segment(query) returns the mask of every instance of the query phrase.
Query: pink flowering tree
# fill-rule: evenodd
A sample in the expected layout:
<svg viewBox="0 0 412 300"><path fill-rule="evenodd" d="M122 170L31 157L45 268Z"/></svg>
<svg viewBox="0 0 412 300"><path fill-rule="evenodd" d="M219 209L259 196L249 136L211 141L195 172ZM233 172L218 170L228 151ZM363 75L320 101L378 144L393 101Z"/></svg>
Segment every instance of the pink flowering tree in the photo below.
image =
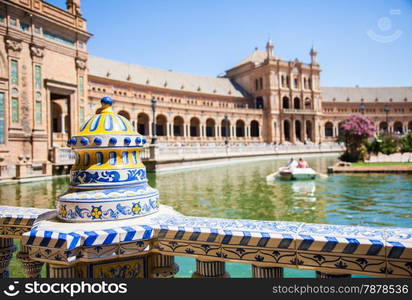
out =
<svg viewBox="0 0 412 300"><path fill-rule="evenodd" d="M363 148L365 148L365 144L368 139L375 135L377 128L370 119L362 115L352 115L349 119L345 120L341 126L339 135L338 140L344 142L346 147L346 153L342 156L343 160L352 161L358 161Z"/></svg>

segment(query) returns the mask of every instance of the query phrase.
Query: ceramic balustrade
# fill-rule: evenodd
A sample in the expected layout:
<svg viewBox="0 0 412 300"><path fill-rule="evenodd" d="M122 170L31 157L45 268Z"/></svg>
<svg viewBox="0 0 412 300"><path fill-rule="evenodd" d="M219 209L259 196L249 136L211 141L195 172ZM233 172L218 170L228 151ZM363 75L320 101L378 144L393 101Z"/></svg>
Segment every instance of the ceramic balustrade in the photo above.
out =
<svg viewBox="0 0 412 300"><path fill-rule="evenodd" d="M412 277L412 229L406 228L352 226L290 222L208 218L185 216L162 204L157 213L134 219L91 223L63 223L56 218L56 210L0 206L0 273L3 278L8 276L8 266L14 250L13 239L21 240L22 245L17 256L27 277L38 277L43 263L49 263L48 277L81 278L132 277L173 278L179 269L173 258L179 256L196 258L196 270L192 277L228 277L225 268L225 262L243 263L251 265L253 278L274 278L283 276L283 268L291 268L303 270L314 270L318 278L348 277L352 274L364 275L376 277Z"/></svg>

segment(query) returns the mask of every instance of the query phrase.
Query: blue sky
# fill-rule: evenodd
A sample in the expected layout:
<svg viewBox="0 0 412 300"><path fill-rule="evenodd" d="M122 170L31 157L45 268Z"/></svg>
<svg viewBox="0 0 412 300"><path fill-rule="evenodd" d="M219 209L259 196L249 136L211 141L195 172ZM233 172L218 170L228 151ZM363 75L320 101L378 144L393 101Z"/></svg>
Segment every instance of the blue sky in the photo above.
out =
<svg viewBox="0 0 412 300"><path fill-rule="evenodd" d="M376 0L341 1L311 0L295 0L291 1L261 0L246 1L240 0L153 0L149 1L137 0L82 0L82 14L88 21L88 31L95 35L90 39L88 47L90 54L129 63L199 75L216 76L233 66L251 53L256 46L263 50L267 39L271 38L275 46L275 55L286 60L298 59L309 63L309 51L312 43L318 51L318 60L322 68L321 81L322 86L412 86L412 0L394 0L390 1ZM50 3L63 7L66 0L49 0Z"/></svg>

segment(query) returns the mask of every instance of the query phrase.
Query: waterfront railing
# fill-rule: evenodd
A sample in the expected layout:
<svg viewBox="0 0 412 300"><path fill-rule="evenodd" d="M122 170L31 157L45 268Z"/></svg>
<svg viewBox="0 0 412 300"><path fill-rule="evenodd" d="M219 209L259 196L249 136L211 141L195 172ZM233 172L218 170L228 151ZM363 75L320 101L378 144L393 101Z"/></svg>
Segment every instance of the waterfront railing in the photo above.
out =
<svg viewBox="0 0 412 300"><path fill-rule="evenodd" d="M177 256L196 258L196 267L192 277L230 277L224 265L228 262L247 264L251 266L253 278L278 278L283 276L285 268L316 271L316 276L322 278L349 277L355 274L376 277L412 277L412 229L406 228L352 226L290 222L208 218L185 216L166 206L161 206L158 213L137 219L95 223L91 226L62 223L52 233L41 229L38 222L45 219L53 221L56 210L44 209L0 206L0 277L5 278L10 276L8 267L15 251L17 242L21 242L17 256L27 277L40 277L43 264L46 263L48 277L76 278L137 277L171 278L175 276L179 269L175 261Z"/></svg>

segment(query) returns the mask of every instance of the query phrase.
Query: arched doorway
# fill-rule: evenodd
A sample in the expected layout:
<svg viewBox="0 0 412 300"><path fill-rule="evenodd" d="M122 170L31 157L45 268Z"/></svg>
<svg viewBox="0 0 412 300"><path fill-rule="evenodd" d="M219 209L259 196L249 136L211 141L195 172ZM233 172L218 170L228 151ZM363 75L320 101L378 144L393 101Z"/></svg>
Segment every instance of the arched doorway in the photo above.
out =
<svg viewBox="0 0 412 300"><path fill-rule="evenodd" d="M384 132L388 132L388 123L386 122L380 122L379 127L379 131Z"/></svg>
<svg viewBox="0 0 412 300"><path fill-rule="evenodd" d="M402 122L398 121L394 123L394 128L393 126L394 132L394 133L399 134L403 134L403 126Z"/></svg>
<svg viewBox="0 0 412 300"><path fill-rule="evenodd" d="M254 121L251 121L250 125L251 137L259 137L259 123L257 121L253 120Z"/></svg>
<svg viewBox="0 0 412 300"><path fill-rule="evenodd" d="M184 130L184 121L182 117L178 116L175 116L173 120L173 135L176 136L183 136Z"/></svg>
<svg viewBox="0 0 412 300"><path fill-rule="evenodd" d="M237 120L236 125L236 137L244 137L245 135L245 124L243 120Z"/></svg>
<svg viewBox="0 0 412 300"><path fill-rule="evenodd" d="M230 137L230 122L229 120L223 119L221 122L221 136L224 137Z"/></svg>
<svg viewBox="0 0 412 300"><path fill-rule="evenodd" d="M215 132L215 125L216 123L214 119L210 118L206 120L206 137L214 137L216 135Z"/></svg>
<svg viewBox="0 0 412 300"><path fill-rule="evenodd" d="M296 120L295 123L295 135L297 140L301 141L302 139L301 130L302 128L300 120Z"/></svg>
<svg viewBox="0 0 412 300"><path fill-rule="evenodd" d="M306 138L308 141L312 141L313 140L312 131L312 122L308 120L306 122Z"/></svg>
<svg viewBox="0 0 412 300"><path fill-rule="evenodd" d="M411 120L408 124L408 131L412 131L412 122Z"/></svg>
<svg viewBox="0 0 412 300"><path fill-rule="evenodd" d="M285 97L282 98L282 105L283 109L289 109L290 105L289 104L289 98L285 96Z"/></svg>
<svg viewBox="0 0 412 300"><path fill-rule="evenodd" d="M295 97L294 100L294 109L301 109L301 102L299 98L297 97Z"/></svg>
<svg viewBox="0 0 412 300"><path fill-rule="evenodd" d="M256 100L256 108L259 109L263 109L264 107L264 102L263 97L257 97Z"/></svg>
<svg viewBox="0 0 412 300"><path fill-rule="evenodd" d="M334 128L333 127L333 123L329 122L328 122L326 123L325 124L325 137L333 137L333 132Z"/></svg>
<svg viewBox="0 0 412 300"><path fill-rule="evenodd" d="M190 136L192 137L196 137L200 136L200 122L198 118L194 117L190 119Z"/></svg>
<svg viewBox="0 0 412 300"><path fill-rule="evenodd" d="M159 136L166 136L167 134L167 120L166 116L162 115L158 115L156 118L156 135Z"/></svg>
<svg viewBox="0 0 412 300"><path fill-rule="evenodd" d="M290 122L288 120L284 120L284 137L285 141L290 141Z"/></svg>
<svg viewBox="0 0 412 300"><path fill-rule="evenodd" d="M137 129L140 134L147 136L149 135L149 117L148 115L144 113L140 113L139 115L138 113L138 124Z"/></svg>

